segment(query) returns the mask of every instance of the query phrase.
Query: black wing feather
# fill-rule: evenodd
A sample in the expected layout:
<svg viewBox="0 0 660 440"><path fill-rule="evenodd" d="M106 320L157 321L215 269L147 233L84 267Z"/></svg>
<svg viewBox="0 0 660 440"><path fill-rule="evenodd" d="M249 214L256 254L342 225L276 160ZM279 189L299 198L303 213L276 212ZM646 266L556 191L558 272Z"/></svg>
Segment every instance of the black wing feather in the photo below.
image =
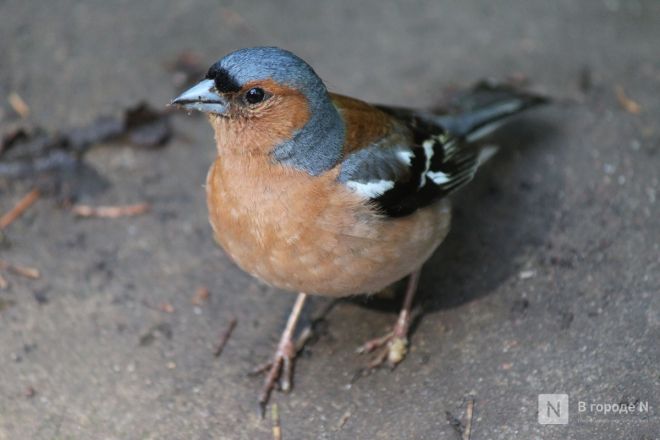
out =
<svg viewBox="0 0 660 440"><path fill-rule="evenodd" d="M489 126L498 123L503 119L531 107L545 102L544 98L510 89L480 84L459 103L458 113L440 114L386 106L376 106L379 110L389 114L396 123L396 128L390 139L383 139L348 156L342 164L338 180L372 201L385 216L400 217L408 215L445 197L472 179L480 162L479 149L470 143L478 132L485 132Z"/></svg>

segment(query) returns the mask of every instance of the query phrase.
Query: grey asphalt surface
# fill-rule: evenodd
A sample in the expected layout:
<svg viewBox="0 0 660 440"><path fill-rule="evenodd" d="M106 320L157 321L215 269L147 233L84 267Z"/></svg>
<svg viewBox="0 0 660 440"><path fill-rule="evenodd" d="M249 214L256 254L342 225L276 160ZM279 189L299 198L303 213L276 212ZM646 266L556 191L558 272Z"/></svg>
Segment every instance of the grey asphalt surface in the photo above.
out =
<svg viewBox="0 0 660 440"><path fill-rule="evenodd" d="M529 78L531 88L554 98L556 103L515 121L494 137L504 148L455 199L453 231L423 272L420 301L425 312L415 327L409 356L395 371L381 370L363 377L355 374L367 361L353 352L366 339L380 335L395 320L395 304L341 302L326 313L318 335L297 362L293 393L275 393L284 439L460 439L448 419L462 419L468 400L475 400L471 439L660 439L660 126L660 4L656 1L597 1L399 2L382 1L286 2L163 1L159 2L0 2L0 97L16 90L29 105L33 120L51 129L81 125L144 100L161 108L177 93L165 64L184 50L198 51L209 64L232 49L261 44L286 46L310 62L332 90L371 101L420 107L433 105L447 86L467 86L480 78ZM271 438L271 420L258 418L255 401L262 379L245 376L248 369L270 357L295 296L261 285L235 267L211 239L202 185L213 154L212 131L203 118L181 114L173 119L176 135L165 149L143 150L119 144L96 147L85 159L91 170L77 177L78 201L95 205L150 202L154 208L148 215L119 219L78 219L52 199L44 198L5 231L0 258L39 268L43 277L33 281L1 271L11 285L0 293L0 439L160 439ZM568 393L570 405L568 425L540 425L537 421L538 393ZM648 402L649 412L629 414L578 413L579 401L596 404ZM34 183L29 180L0 180L0 212L6 212ZM213 358L213 346L233 316L239 322L221 357ZM616 96L618 86L642 108L637 115L626 110ZM318 297L305 310L306 317L317 316L330 302ZM210 299L198 306L191 303L196 288L207 286ZM15 118L5 99L0 125Z"/></svg>

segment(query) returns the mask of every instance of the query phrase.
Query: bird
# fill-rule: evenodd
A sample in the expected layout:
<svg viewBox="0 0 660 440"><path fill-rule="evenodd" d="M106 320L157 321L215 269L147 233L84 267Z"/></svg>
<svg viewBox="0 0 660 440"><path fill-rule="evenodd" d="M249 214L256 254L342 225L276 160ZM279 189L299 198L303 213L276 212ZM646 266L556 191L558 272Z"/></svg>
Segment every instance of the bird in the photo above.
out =
<svg viewBox="0 0 660 440"><path fill-rule="evenodd" d="M296 346L292 338L307 296L318 295L335 298L376 293L408 276L402 308L391 332L361 345L361 352L379 351L369 366L396 365L406 357L412 306L422 266L449 233L451 216L450 195L472 179L478 167L494 152L480 147L479 141L507 118L547 101L541 96L487 83L477 86L458 107L449 113L373 104L331 92L309 64L290 51L276 47L251 47L231 52L212 65L202 80L170 102L174 106L206 113L215 135L216 157L207 174L206 190L209 219L215 239L240 268L271 286L298 294L273 358L268 365L258 401L263 411L277 383L282 391L289 391Z"/></svg>

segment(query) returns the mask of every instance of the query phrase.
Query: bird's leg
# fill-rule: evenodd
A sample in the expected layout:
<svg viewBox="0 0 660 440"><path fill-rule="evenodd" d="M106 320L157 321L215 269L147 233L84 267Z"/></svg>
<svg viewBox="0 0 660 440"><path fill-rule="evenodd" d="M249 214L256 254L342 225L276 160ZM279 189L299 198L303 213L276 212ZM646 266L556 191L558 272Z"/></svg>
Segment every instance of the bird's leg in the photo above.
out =
<svg viewBox="0 0 660 440"><path fill-rule="evenodd" d="M420 269L410 274L405 294L403 305L396 323L392 331L381 337L369 341L362 345L358 350L359 353L369 353L381 348L380 353L368 364L369 368L374 368L382 364L387 361L390 367L393 367L405 358L407 351L408 341L407 337L411 321L412 304L419 283Z"/></svg>
<svg viewBox="0 0 660 440"><path fill-rule="evenodd" d="M259 398L259 404L263 415L264 411L272 390L279 378L281 390L286 392L290 390L291 386L292 370L292 364L297 352L296 345L293 341L293 334L307 296L305 293L299 293L290 314L285 328L280 339L276 352L271 363L260 369L262 371L268 370Z"/></svg>

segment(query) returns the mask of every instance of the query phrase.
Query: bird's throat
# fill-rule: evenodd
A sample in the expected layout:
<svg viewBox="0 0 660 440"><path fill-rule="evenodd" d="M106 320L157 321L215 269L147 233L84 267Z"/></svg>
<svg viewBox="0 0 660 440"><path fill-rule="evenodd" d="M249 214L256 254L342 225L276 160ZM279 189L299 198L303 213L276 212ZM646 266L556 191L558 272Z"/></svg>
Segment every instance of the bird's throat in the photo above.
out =
<svg viewBox="0 0 660 440"><path fill-rule="evenodd" d="M311 116L303 128L295 133L291 139L281 143L273 149L271 155L276 162L304 171L313 176L319 175L331 169L341 160L343 147L345 139L345 125L339 113L327 96L323 101L316 103L311 103Z"/></svg>

